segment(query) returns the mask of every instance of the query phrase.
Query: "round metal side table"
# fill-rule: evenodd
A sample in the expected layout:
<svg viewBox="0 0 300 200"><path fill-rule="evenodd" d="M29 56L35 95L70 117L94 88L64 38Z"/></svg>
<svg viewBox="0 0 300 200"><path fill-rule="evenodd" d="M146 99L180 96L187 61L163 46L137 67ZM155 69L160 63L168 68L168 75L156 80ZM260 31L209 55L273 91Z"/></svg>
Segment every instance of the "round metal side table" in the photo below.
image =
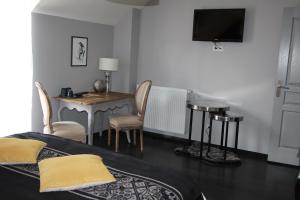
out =
<svg viewBox="0 0 300 200"><path fill-rule="evenodd" d="M189 133L189 146L191 146L192 124L193 126L193 112L196 111L202 111L202 126L201 131L200 150L200 159L202 159L203 148L203 144L205 125L205 121L206 113L212 113L225 114L230 108L228 105L214 101L208 100L191 100L187 101L187 108L191 109L190 114Z"/></svg>
<svg viewBox="0 0 300 200"><path fill-rule="evenodd" d="M206 156L209 160L217 162L229 162L233 163L236 162L240 162L240 160L236 154L237 154L238 145L239 127L239 122L243 120L243 116L230 112L228 112L223 114L213 113L210 114L210 127L209 132L208 147L207 151ZM210 153L211 147L212 127L212 125L213 121L217 121L222 122L221 136L220 147L220 152L213 154ZM235 145L234 150L235 154L233 153L232 152L231 158L227 159L227 155L228 149L227 145L228 141L228 135L229 123L232 123L230 122L236 123L235 141ZM224 140L224 129L225 131L225 143ZM220 156L220 154L221 153L224 155Z"/></svg>

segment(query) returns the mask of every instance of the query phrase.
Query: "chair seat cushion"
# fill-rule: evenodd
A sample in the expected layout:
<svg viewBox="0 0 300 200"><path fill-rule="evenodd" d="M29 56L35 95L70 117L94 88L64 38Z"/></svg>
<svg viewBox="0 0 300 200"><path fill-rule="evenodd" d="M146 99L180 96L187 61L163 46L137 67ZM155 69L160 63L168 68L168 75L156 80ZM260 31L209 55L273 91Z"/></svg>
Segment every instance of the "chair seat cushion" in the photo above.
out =
<svg viewBox="0 0 300 200"><path fill-rule="evenodd" d="M85 128L80 124L76 122L72 121L58 121L60 122L56 122L52 123L53 129L53 134L57 136L78 141L85 143L86 141L86 137Z"/></svg>
<svg viewBox="0 0 300 200"><path fill-rule="evenodd" d="M112 116L109 121L110 125L111 125L115 127L123 128L130 127L139 127L143 125L143 123L140 119L139 116L135 115L119 115L115 116Z"/></svg>

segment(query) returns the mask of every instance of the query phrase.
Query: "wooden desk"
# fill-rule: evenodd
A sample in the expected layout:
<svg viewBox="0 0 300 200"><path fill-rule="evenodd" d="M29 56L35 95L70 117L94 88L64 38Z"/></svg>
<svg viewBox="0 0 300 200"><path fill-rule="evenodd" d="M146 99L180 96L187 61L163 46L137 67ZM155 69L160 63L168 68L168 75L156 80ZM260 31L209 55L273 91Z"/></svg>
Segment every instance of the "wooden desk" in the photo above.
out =
<svg viewBox="0 0 300 200"><path fill-rule="evenodd" d="M93 144L94 122L94 117L96 112L104 112L110 110L121 109L119 108L127 107L129 112L132 112L133 106L134 95L126 93L110 92L108 96L105 96L105 93L95 93L91 92L83 95L82 97L76 98L71 98L55 97L55 99L59 101L58 118L60 122L62 119L62 111L66 108L70 110L75 110L79 112L87 112L88 116L88 128L87 132L88 136L88 144L91 145Z"/></svg>

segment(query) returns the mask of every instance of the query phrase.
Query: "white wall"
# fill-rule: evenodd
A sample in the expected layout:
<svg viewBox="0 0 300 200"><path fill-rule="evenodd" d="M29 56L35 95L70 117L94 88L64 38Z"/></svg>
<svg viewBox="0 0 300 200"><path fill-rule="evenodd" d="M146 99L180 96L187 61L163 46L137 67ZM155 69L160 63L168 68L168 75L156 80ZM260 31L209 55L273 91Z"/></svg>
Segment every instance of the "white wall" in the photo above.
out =
<svg viewBox="0 0 300 200"><path fill-rule="evenodd" d="M93 82L98 79L104 79L104 74L98 68L98 58L103 57L111 57L113 52L113 27L111 26L68 19L53 16L38 14L32 14L32 27L33 49L33 81L38 80L43 84L51 97L59 95L61 87L72 87L75 93L92 89ZM71 36L81 36L88 37L88 67L70 67L71 53ZM36 89L34 86L33 91L32 126L32 131L42 131L42 112ZM87 125L87 114L74 111L65 111L63 114L66 120L71 120L78 121L84 125ZM54 121L57 119L57 109L58 103L52 98ZM95 133L99 128L99 123L96 121L100 118L96 118L95 123Z"/></svg>
<svg viewBox="0 0 300 200"><path fill-rule="evenodd" d="M138 52L139 42L140 20L140 10L136 9L133 9L119 21L119 23L114 26L113 53L113 56L119 59L119 69L117 72L113 72L112 77L112 89L116 91L129 92L134 92L136 87L137 81L137 66Z"/></svg>
<svg viewBox="0 0 300 200"><path fill-rule="evenodd" d="M120 20L118 24L114 26L113 50L113 55L114 57L119 59L119 69L117 72L113 72L112 75L112 90L124 92L128 92L129 90L130 67L131 50L132 18L132 12L130 12Z"/></svg>
<svg viewBox="0 0 300 200"><path fill-rule="evenodd" d="M161 0L159 6L144 8L141 15L140 46L138 62L138 81L151 79L154 85L193 89L201 93L222 99L230 104L233 111L238 111L245 116L245 121L241 123L239 147L246 150L267 153L271 127L274 86L276 74L282 16L284 7L299 5L299 1L293 0L170 0ZM221 53L212 52L212 43L192 41L193 10L203 8L246 8L245 34L243 43L222 43L225 51ZM201 123L198 114L195 118L194 124L193 139L199 140ZM217 131L213 139L214 144L220 142ZM229 144L233 144L234 137L230 137Z"/></svg>

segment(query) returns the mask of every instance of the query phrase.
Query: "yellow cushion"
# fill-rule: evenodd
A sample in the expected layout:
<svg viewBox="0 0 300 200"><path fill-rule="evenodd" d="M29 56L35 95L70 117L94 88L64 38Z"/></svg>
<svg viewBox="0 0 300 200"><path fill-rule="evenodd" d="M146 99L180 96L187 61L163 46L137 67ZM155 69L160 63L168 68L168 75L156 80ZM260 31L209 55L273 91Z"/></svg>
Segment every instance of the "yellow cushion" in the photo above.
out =
<svg viewBox="0 0 300 200"><path fill-rule="evenodd" d="M40 192L60 191L73 190L93 186L117 181L113 176L108 170L103 163L101 157L94 155L82 154L80 155L75 155L60 157L50 158L43 160L38 163L39 167L40 175Z"/></svg>
<svg viewBox="0 0 300 200"><path fill-rule="evenodd" d="M32 164L37 163L37 158L39 153L46 145L46 143L36 140L29 139L7 138L0 138L0 164L6 165L15 164Z"/></svg>

